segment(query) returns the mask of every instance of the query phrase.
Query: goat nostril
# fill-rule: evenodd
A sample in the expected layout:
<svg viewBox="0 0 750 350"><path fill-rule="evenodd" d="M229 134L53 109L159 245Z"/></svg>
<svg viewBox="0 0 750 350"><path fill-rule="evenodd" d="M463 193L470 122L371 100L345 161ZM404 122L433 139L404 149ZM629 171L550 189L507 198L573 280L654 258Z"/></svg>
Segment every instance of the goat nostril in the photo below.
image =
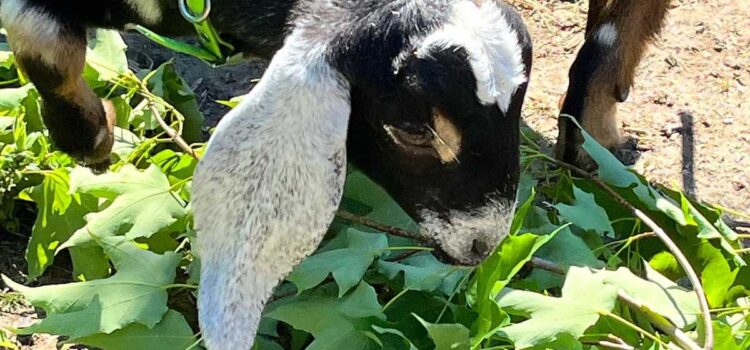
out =
<svg viewBox="0 0 750 350"><path fill-rule="evenodd" d="M476 239L474 239L472 243L472 246L471 251L475 254L482 257L486 257L490 253L490 249L488 244L484 241Z"/></svg>

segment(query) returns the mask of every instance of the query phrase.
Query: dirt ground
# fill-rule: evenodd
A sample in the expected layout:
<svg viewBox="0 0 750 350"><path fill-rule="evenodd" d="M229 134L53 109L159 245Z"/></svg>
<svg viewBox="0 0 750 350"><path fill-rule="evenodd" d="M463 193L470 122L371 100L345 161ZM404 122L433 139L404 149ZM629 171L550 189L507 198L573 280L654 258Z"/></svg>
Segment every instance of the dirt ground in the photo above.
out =
<svg viewBox="0 0 750 350"><path fill-rule="evenodd" d="M635 85L627 102L620 105L620 119L625 136L631 138L637 152L629 152L628 157L636 169L654 181L685 190L703 200L744 212L750 212L750 36L750 3L746 0L673 0L674 5L668 16L664 32L648 52L638 71ZM586 2L573 3L556 0L509 0L522 12L533 38L535 50L531 84L524 111L525 122L554 142L556 137L558 100L567 88L567 72L582 41L585 22ZM212 101L247 93L254 79L260 78L264 67L262 62L255 61L227 68L212 69L192 58L174 55L131 33L125 37L131 47L129 54L133 67L150 68L174 57L178 69L196 92L210 123L215 123L227 109ZM0 326L24 327L38 317L32 308L6 290L0 281ZM24 239L16 237L9 240L0 235L0 271L22 281ZM37 335L14 340L21 349L56 349L55 338Z"/></svg>
<svg viewBox="0 0 750 350"><path fill-rule="evenodd" d="M743 0L674 0L663 33L650 48L640 66L628 101L619 106L619 116L625 136L633 138L638 150L634 167L651 180L684 190L702 200L745 212L750 212L750 87L750 2ZM554 141L557 135L558 100L567 88L567 72L583 39L586 5L555 0L510 0L521 9L534 41L534 66L523 117L534 129Z"/></svg>

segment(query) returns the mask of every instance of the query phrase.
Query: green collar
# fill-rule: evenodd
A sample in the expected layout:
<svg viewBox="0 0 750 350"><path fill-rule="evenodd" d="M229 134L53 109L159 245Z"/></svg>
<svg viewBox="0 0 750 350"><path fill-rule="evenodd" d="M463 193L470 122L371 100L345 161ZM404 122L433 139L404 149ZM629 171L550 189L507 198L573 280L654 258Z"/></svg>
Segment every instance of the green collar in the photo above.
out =
<svg viewBox="0 0 750 350"><path fill-rule="evenodd" d="M196 57L204 61L213 66L220 66L232 62L238 55L234 55L234 47L230 44L222 40L208 18L211 10L211 4L210 0L177 0L181 14L186 20L194 25L201 45L200 47L188 44L184 42L159 35L152 31L142 26L136 26L136 30L153 41L171 50Z"/></svg>

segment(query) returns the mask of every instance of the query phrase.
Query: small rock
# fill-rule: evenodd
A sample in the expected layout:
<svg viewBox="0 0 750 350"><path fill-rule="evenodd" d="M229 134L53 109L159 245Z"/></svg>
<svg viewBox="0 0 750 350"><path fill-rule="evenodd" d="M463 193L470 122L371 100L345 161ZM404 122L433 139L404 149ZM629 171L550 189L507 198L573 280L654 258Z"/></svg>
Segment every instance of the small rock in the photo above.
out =
<svg viewBox="0 0 750 350"><path fill-rule="evenodd" d="M673 122L668 124L667 124L660 129L660 134L665 137L669 139L671 139L672 135L675 134L682 134L683 130L683 126L679 123Z"/></svg>
<svg viewBox="0 0 750 350"><path fill-rule="evenodd" d="M665 62L669 65L670 68L674 68L678 66L678 63L677 58L673 57L675 56L670 55L669 57L665 58Z"/></svg>
<svg viewBox="0 0 750 350"><path fill-rule="evenodd" d="M725 59L723 63L725 66L734 70L738 70L742 68L738 61L728 58L726 59Z"/></svg>

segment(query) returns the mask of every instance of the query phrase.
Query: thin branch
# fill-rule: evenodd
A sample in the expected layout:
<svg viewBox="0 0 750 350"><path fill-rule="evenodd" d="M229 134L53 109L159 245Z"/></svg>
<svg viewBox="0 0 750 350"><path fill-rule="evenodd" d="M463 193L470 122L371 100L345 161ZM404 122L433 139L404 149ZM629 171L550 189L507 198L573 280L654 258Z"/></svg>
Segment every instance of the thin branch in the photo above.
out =
<svg viewBox="0 0 750 350"><path fill-rule="evenodd" d="M635 350L635 348L627 344L618 343L614 342L606 341L595 341L591 342L583 342L584 344L598 346L596 347L601 347L606 349L623 350Z"/></svg>
<svg viewBox="0 0 750 350"><path fill-rule="evenodd" d="M550 272L560 275L565 275L566 273L565 269L553 262L537 257L533 257L527 264L532 268L536 268Z"/></svg>
<svg viewBox="0 0 750 350"><path fill-rule="evenodd" d="M658 314L652 311L646 306L636 301L622 291L618 292L618 298L626 304L645 315L649 320L649 321L675 341L675 343L684 349L689 350L700 350L701 348L686 334L680 329L673 325L669 320Z"/></svg>
<svg viewBox="0 0 750 350"><path fill-rule="evenodd" d="M413 239L431 246L434 244L429 239L424 236L422 236L415 232L409 231L399 228L378 223L363 216L351 213L340 208L336 215L337 218L356 224L367 227L395 236L406 238Z"/></svg>
<svg viewBox="0 0 750 350"><path fill-rule="evenodd" d="M417 254L424 252L425 251L415 250L398 256L392 259L391 259L387 261L394 262L401 262Z"/></svg>
<svg viewBox="0 0 750 350"><path fill-rule="evenodd" d="M713 348L714 341L712 323L709 306L705 294L702 284L696 273L685 256L679 248L659 226L650 218L644 213L638 209L634 208L634 212L645 224L651 228L654 232L663 242L673 254L687 275L693 286L695 292L698 296L698 300L705 325L705 341L703 349L709 350Z"/></svg>
<svg viewBox="0 0 750 350"><path fill-rule="evenodd" d="M620 204L631 211L634 215L640 219L660 238L677 260L685 272L693 286L699 302L703 320L705 324L705 340L703 349L708 350L713 349L714 339L710 311L703 287L699 278L685 256L674 242L653 220L640 210L631 204L600 179L588 172L573 165L558 160L553 158L546 158L550 161L579 175L592 182L609 194Z"/></svg>
<svg viewBox="0 0 750 350"><path fill-rule="evenodd" d="M200 160L199 156L195 152L180 135L165 122L160 113L153 104L149 104L150 110L157 121L161 127L174 142L184 151L191 156L197 160Z"/></svg>

